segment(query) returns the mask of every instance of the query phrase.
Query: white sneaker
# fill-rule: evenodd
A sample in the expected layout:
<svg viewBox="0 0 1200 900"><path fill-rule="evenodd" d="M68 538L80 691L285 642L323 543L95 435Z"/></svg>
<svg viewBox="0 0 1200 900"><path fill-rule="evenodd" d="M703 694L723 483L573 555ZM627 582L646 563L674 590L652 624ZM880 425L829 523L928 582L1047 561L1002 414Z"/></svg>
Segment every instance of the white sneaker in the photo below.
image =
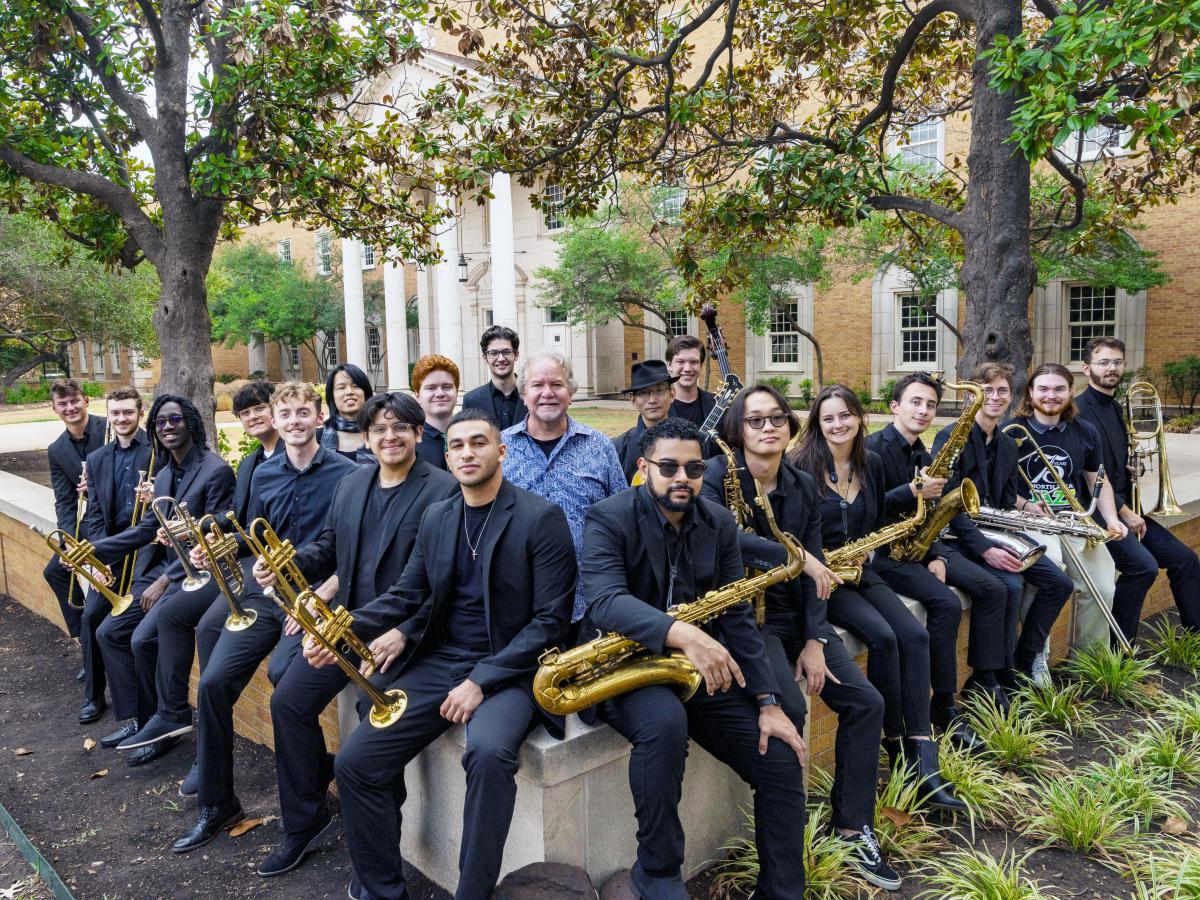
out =
<svg viewBox="0 0 1200 900"><path fill-rule="evenodd" d="M1052 681L1049 670L1047 653L1043 652L1037 654L1032 661L1031 670L1031 680L1038 686L1043 687L1051 685Z"/></svg>

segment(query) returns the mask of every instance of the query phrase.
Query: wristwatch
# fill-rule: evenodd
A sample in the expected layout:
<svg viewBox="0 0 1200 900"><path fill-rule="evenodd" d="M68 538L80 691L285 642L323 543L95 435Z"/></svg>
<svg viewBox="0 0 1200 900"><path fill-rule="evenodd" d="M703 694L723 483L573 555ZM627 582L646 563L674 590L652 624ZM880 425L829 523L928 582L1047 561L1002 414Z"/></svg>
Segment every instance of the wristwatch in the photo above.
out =
<svg viewBox="0 0 1200 900"><path fill-rule="evenodd" d="M772 706L780 707L780 701L777 695L769 693L756 700L760 710Z"/></svg>

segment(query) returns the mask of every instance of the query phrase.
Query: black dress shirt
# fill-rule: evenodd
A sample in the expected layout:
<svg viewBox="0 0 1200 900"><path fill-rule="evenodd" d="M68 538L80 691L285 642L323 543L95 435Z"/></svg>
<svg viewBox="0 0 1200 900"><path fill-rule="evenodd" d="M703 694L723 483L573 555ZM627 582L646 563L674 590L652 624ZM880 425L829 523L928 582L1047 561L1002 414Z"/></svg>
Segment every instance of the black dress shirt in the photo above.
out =
<svg viewBox="0 0 1200 900"><path fill-rule="evenodd" d="M417 456L432 465L443 470L449 469L445 458L446 446L444 434L427 422L423 425L423 433L421 441L416 446Z"/></svg>
<svg viewBox="0 0 1200 900"><path fill-rule="evenodd" d="M299 470L292 465L284 448L279 448L271 458L258 466L253 475L248 516L249 522L260 516L267 520L281 540L291 540L294 546L299 547L314 541L320 533L336 485L344 476L357 469L357 465L319 445L317 452L307 469Z"/></svg>
<svg viewBox="0 0 1200 900"><path fill-rule="evenodd" d="M1090 385L1075 400L1079 416L1095 427L1102 437L1101 446L1108 481L1114 491L1117 509L1127 504L1130 494L1130 474L1128 469L1129 437L1122 409L1114 397L1097 390Z"/></svg>
<svg viewBox="0 0 1200 900"><path fill-rule="evenodd" d="M463 398L462 409L477 408L493 414L500 425L501 430L508 428L525 418L527 411L524 402L515 386L510 393L504 394L490 379L487 383L467 393Z"/></svg>

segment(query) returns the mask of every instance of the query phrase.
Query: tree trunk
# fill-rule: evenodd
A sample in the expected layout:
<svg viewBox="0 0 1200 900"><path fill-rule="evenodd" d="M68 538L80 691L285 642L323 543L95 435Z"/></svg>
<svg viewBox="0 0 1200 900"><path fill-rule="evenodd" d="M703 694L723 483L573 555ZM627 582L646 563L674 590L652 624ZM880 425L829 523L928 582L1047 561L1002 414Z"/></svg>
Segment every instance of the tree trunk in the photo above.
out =
<svg viewBox="0 0 1200 900"><path fill-rule="evenodd" d="M960 277L966 296L966 322L963 331L963 351L958 364L959 375L966 378L978 364L992 361L1012 364L1016 372L1018 392L1023 390L1033 350L1027 305L1037 277L1030 250L1030 164L1006 138L1012 133L1011 117L1020 98L1016 93L1000 93L990 88L987 62L980 57L998 35L1018 36L1022 26L1022 0L989 0L979 3L976 24L976 60L974 64L968 194L962 231L965 255Z"/></svg>
<svg viewBox="0 0 1200 900"><path fill-rule="evenodd" d="M50 351L43 351L7 370L0 377L0 386L6 389L12 387L15 381L39 365L45 362L58 362L60 357L57 353Z"/></svg>
<svg viewBox="0 0 1200 900"><path fill-rule="evenodd" d="M186 249L168 248L168 256L159 272L162 283L162 290L153 321L160 348L161 368L156 394L169 393L186 397L196 405L207 429L209 449L216 449L214 378L211 349L211 323L208 311L205 279L211 254L197 242Z"/></svg>

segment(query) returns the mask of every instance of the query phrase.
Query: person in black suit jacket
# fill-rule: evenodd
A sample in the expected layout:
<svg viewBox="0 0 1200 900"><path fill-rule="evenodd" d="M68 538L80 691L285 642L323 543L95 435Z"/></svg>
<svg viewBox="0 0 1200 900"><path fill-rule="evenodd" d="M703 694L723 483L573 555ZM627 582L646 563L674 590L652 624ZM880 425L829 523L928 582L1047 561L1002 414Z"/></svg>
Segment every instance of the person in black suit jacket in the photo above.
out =
<svg viewBox="0 0 1200 900"><path fill-rule="evenodd" d="M1074 590L1072 580L1045 555L1019 575L1020 562L1013 553L989 540L968 515L959 513L949 526L963 552L1003 584L1006 592L1004 634L1006 665L999 678L1004 688L1017 688L1016 672L1031 676L1033 659L1043 647L1055 620ZM1013 367L989 362L977 368L971 379L984 387L986 398L946 488L953 491L967 477L977 486L983 506L1006 510L1018 508L1032 512L1037 505L1018 497L1017 470L1018 447L1013 439L998 428L1012 401ZM1037 589L1025 617L1018 644L1017 632L1026 581ZM952 423L939 431L932 450L936 455L954 429Z"/></svg>
<svg viewBox="0 0 1200 900"><path fill-rule="evenodd" d="M672 401L671 385L678 379L668 372L666 364L659 360L650 359L632 366L630 385L624 392L640 415L635 426L612 440L626 480L631 484L637 469L637 462L641 455L640 444L641 435L647 430L667 418Z"/></svg>
<svg viewBox="0 0 1200 900"><path fill-rule="evenodd" d="M1135 641L1146 595L1157 578L1160 567L1165 568L1183 628L1200 630L1200 559L1194 551L1148 515L1137 513L1130 505L1132 480L1139 475L1128 468L1130 440L1122 409L1114 397L1125 367L1125 344L1115 337L1093 338L1084 348L1084 372L1090 384L1075 400L1079 416L1097 428L1103 438L1101 445L1118 515L1130 532L1124 537L1105 544L1118 572L1112 602L1112 611L1127 639Z"/></svg>
<svg viewBox="0 0 1200 900"><path fill-rule="evenodd" d="M967 725L965 714L955 701L959 686L957 663L957 641L963 606L949 586L964 590L972 598L968 663L974 669L972 679L989 690L998 686L997 676L1005 667L1007 655L1004 644L1005 589L998 579L941 540L935 541L925 559L917 562L898 561L885 554L877 555L872 565L895 592L913 598L925 608L930 641L933 723L958 744L979 753L985 746ZM932 460L919 435L933 422L942 387L923 372L902 377L894 387L891 403L893 422L868 438L868 448L880 455L884 465L887 493L886 522L891 523L914 512L917 503L913 476L919 469L926 481L921 488L926 503L933 503L943 494L946 478L929 478L926 470Z"/></svg>
<svg viewBox="0 0 1200 900"><path fill-rule="evenodd" d="M515 373L519 354L520 338L513 329L500 325L493 325L484 331L480 340L482 355L491 375L489 382L466 393L462 401L462 409L474 408L483 410L491 414L497 419L502 431L523 420L527 414L527 409L518 387Z"/></svg>
<svg viewBox="0 0 1200 900"><path fill-rule="evenodd" d="M359 426L376 461L345 477L336 487L322 531L314 542L298 550L295 563L311 583L336 573L339 593L331 607L343 606L354 611L375 599L397 582L411 553L421 519L428 506L461 493L457 482L449 473L433 467L414 455L425 415L415 400L397 391L373 396L360 411ZM327 752L319 719L322 711L350 681L338 666L315 668L299 657L288 668L272 694L271 704L284 841L256 870L263 877L279 875L298 867L332 821L323 804L332 774L332 756ZM258 580L264 588L276 583L269 573Z"/></svg>
<svg viewBox="0 0 1200 900"><path fill-rule="evenodd" d="M828 620L858 637L868 647L868 678L884 698L884 744L894 768L896 761L906 762L930 805L955 812L967 809L940 772L936 744L931 740L929 666L929 633L863 556L858 563L862 574L857 584L846 584L832 589L827 603ZM815 399L800 443L789 460L817 481L824 554L879 531L884 525L886 501L884 462L866 447L865 413L857 395L843 384L825 385ZM886 547L874 551L875 558L887 553Z"/></svg>
<svg viewBox="0 0 1200 900"><path fill-rule="evenodd" d="M150 719L140 724L140 729L119 744L120 749L133 750L179 735L192 726L193 718L188 699L189 681L197 644L195 633L198 623L210 608L228 609L215 577L195 591L184 591L180 580L173 581L157 606L157 615L146 620L135 636L133 643L137 671L149 671L153 665L156 706ZM275 452L279 438L271 421L270 402L272 387L268 381L258 380L242 386L233 396L233 410L243 427L245 435L257 441L259 445L244 456L237 467L231 504L212 510L228 531L225 515L231 508L240 522L246 522L252 476L257 467ZM196 792L196 768L194 764L180 789L181 796L193 796ZM204 671L208 660L207 652L200 652L200 671ZM201 651L212 649L207 645L201 645Z"/></svg>
<svg viewBox="0 0 1200 900"><path fill-rule="evenodd" d="M403 718L384 729L361 725L340 749L334 764L350 853L357 877L349 890L350 897L407 897L400 855L400 808L405 798L404 771L410 760L453 724L470 723L463 762L467 782L457 899L480 900L490 897L497 881L515 801L519 749L524 737L541 720L561 737L561 720L541 714L532 696L532 677L543 649L561 643L568 633L576 572L574 547L564 513L556 506L505 481L501 467L505 451L495 419L475 408L458 413L446 430L449 469L461 486L461 494L426 509L411 555L399 580L376 600L355 611L353 631L369 645L381 667L374 679L381 688L405 690L409 704ZM314 666L328 665L333 657L320 649L305 647L304 656Z"/></svg>
<svg viewBox="0 0 1200 900"><path fill-rule="evenodd" d="M75 534L82 465L87 456L103 444L107 423L105 417L88 415L88 400L79 384L73 379L55 381L51 387L51 407L66 427L63 433L50 444L48 451L51 483L55 498L55 514L57 527L70 534ZM43 577L57 598L70 637L79 638L84 596L77 583L73 588L71 574L55 556L47 564L43 572ZM77 680L84 680L82 670Z"/></svg>
<svg viewBox="0 0 1200 900"><path fill-rule="evenodd" d="M780 688L749 604L739 604L702 627L677 620L667 612L674 604L690 601L745 577L735 523L723 508L699 497L705 466L698 427L684 420L671 417L643 434L640 468L646 483L592 505L585 521L582 573L588 606L585 621L601 631L619 633L657 654L682 651L704 679L701 689L685 701L668 685L652 684L601 702L598 714L633 744L629 776L638 822L638 853L630 878L635 891L647 900L687 897L680 872L684 856L684 834L678 810L689 737L726 764L753 788L756 841L760 866L755 896L765 898L795 898L804 892L803 840L805 817L803 776L806 748L795 727L779 705Z"/></svg>
<svg viewBox="0 0 1200 900"><path fill-rule="evenodd" d="M156 545L163 543L157 517L150 510L133 527L96 544L97 555L106 562L140 547L148 561L156 550L166 561L159 575L139 594L140 602L133 603L121 616L109 617L99 629L99 641L114 694L114 707L136 721L128 723L125 736L111 735L121 749L132 749L130 742L149 727L156 708L157 624L162 600L171 584L179 584L184 577L183 566L174 551ZM168 497L187 504L190 514L198 519L207 513L217 513L229 508L235 480L231 468L218 453L208 450L204 423L194 405L185 398L165 393L156 398L147 417L157 440L157 455L164 461L154 481L153 498ZM140 743L128 760L131 767L147 763L168 751L190 726L154 741Z"/></svg>
<svg viewBox="0 0 1200 900"><path fill-rule="evenodd" d="M150 472L152 455L150 439L139 426L143 410L141 397L134 388L124 387L110 392L106 399L107 418L115 439L88 455L88 503L84 526L87 539L95 543L131 527L140 477ZM86 595L81 631L81 644L84 660L84 705L79 718L83 725L100 719L105 708L106 669L98 632L112 610L109 601L97 591L89 590ZM150 547L137 555L135 571L128 571L135 563L132 552L112 565L114 580L111 590L131 593L137 600L160 573L162 568L160 548ZM115 717L119 720L133 717L132 695L120 681L121 673L114 672L113 696ZM103 747L115 746L111 734L100 739Z"/></svg>
<svg viewBox="0 0 1200 900"><path fill-rule="evenodd" d="M732 403L724 421L724 437L734 456L742 498L751 505L753 533L738 531L743 561L753 569L765 570L781 563L782 546L775 542L763 512L754 501L756 480L765 487L778 527L801 542L807 554L804 575L768 589L765 600L764 642L781 688L781 703L798 730L802 732L807 709L797 680L804 677L810 696L819 696L838 716L834 782L831 794L833 834L850 845L852 865L873 885L897 891L902 881L885 859L872 829L875 818L875 785L885 701L862 672L828 622L825 603L840 580L823 564L821 515L815 479L783 459L788 443L800 430L799 420L784 397L772 386L759 384L741 391ZM719 505L728 503L724 485L730 460L723 454L709 461L701 496Z"/></svg>

